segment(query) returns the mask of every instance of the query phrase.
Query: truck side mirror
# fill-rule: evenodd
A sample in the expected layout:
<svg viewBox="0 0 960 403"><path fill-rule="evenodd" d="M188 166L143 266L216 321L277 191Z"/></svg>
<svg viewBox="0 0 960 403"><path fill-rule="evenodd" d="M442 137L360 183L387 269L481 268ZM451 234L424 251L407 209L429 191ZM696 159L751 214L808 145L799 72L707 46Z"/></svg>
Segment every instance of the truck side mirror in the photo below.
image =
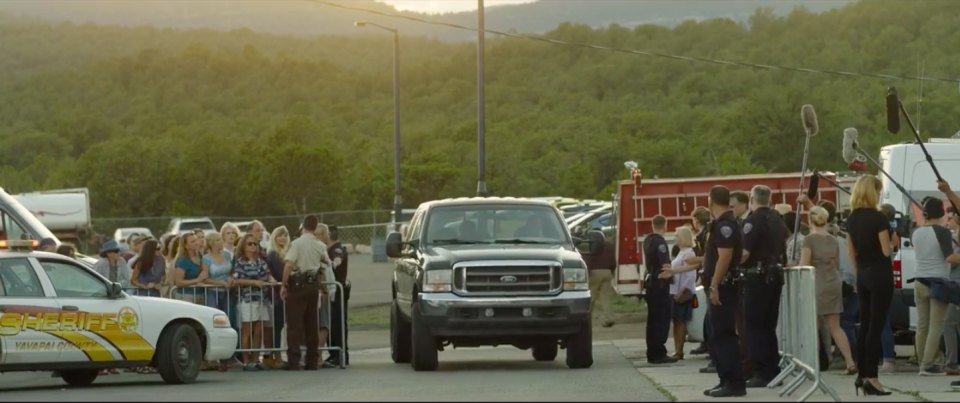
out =
<svg viewBox="0 0 960 403"><path fill-rule="evenodd" d="M592 230L587 232L587 237L589 244L589 251L591 255L598 255L602 254L605 246L605 238L602 232L598 230Z"/></svg>
<svg viewBox="0 0 960 403"><path fill-rule="evenodd" d="M392 232L387 235L386 243L385 247L387 256L393 258L397 258L401 257L401 253L403 245L402 236L399 232Z"/></svg>

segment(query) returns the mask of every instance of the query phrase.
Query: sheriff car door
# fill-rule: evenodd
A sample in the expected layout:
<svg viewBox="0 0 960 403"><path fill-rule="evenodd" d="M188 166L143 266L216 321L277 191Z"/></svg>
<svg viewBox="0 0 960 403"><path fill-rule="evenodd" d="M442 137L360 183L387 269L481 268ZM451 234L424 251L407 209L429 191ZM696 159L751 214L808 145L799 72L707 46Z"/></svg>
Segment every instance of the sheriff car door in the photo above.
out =
<svg viewBox="0 0 960 403"><path fill-rule="evenodd" d="M109 283L105 279L77 263L72 261L56 259L39 259L44 271L52 284L57 296L57 300L64 312L76 312L81 319L79 333L84 343L80 350L64 352L61 360L65 362L106 361L128 361L149 362L153 354L153 346L141 337L142 326L140 321L141 315L139 304L129 296L123 294L117 298L108 298Z"/></svg>
<svg viewBox="0 0 960 403"><path fill-rule="evenodd" d="M54 331L60 309L57 302L49 288L45 289L32 262L24 255L0 258L0 368L54 362L58 362L60 355L60 349L68 343L49 329Z"/></svg>

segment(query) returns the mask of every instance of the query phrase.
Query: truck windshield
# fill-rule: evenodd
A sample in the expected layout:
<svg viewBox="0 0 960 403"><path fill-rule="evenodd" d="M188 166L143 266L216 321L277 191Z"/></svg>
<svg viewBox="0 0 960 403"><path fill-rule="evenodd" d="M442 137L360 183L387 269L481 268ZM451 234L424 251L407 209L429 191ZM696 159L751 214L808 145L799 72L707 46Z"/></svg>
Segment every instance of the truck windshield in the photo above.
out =
<svg viewBox="0 0 960 403"><path fill-rule="evenodd" d="M190 231L198 229L203 230L215 230L214 226L211 222L207 221L182 221L179 227L180 231Z"/></svg>
<svg viewBox="0 0 960 403"><path fill-rule="evenodd" d="M444 206L432 208L427 222L426 243L434 245L467 244L562 244L570 242L563 223L553 208L547 206L525 205L464 205L462 206Z"/></svg>

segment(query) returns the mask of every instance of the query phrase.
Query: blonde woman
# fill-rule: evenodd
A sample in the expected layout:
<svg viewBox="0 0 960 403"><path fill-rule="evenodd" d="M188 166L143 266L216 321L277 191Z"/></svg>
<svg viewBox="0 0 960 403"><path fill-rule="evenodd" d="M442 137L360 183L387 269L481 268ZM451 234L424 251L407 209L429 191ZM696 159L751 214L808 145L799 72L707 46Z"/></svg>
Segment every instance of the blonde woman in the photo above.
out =
<svg viewBox="0 0 960 403"><path fill-rule="evenodd" d="M233 283L231 275L233 253L224 249L224 244L219 233L208 233L205 238L207 247L206 246L205 253L202 257L203 270L208 273L208 277L204 283L214 286L219 288L208 290L207 297L207 306L213 307L229 313L232 311L228 301L228 289L232 287Z"/></svg>
<svg viewBox="0 0 960 403"><path fill-rule="evenodd" d="M238 311L241 324L241 348L247 350L260 348L261 344L268 346L272 346L272 330L269 325L273 310L268 295L264 295L263 288L269 284L276 282L269 270L266 262L259 253L260 246L253 234L248 233L242 237L236 251L237 257L234 261L232 275L240 289ZM244 371L259 370L265 369L258 358L258 353L249 352L244 354L245 360Z"/></svg>
<svg viewBox="0 0 960 403"><path fill-rule="evenodd" d="M679 248L679 252L673 260L669 269L665 269L660 276L661 280L673 277L673 281L670 285L670 294L673 302L671 312L675 350L674 358L680 360L684 359L684 343L686 338L687 324L692 318L692 297L695 291L696 274L695 270L699 268L699 264L685 264L685 260L697 256L694 247L695 243L693 231L687 226L677 228L676 235L676 244Z"/></svg>
<svg viewBox="0 0 960 403"><path fill-rule="evenodd" d="M237 241L240 234L239 229L234 223L230 222L226 222L221 226L220 233L222 239L224 243L224 248L230 251L234 251L237 245Z"/></svg>
<svg viewBox="0 0 960 403"><path fill-rule="evenodd" d="M180 236L174 235L168 235L168 239L164 243L165 246L163 256L166 262L166 269L164 281L164 287L161 291L165 297L171 297L170 293L174 286L175 272L175 261L180 242Z"/></svg>
<svg viewBox="0 0 960 403"><path fill-rule="evenodd" d="M290 243L290 238L288 229L284 226L279 226L273 230L269 238L269 243L267 251L267 264L270 272L274 279L283 279L284 260ZM273 298L273 340L276 341L276 345L267 345L267 347L277 348L281 348L282 332L285 325L284 306L284 301L279 297L277 288L272 288L268 290ZM272 353L263 360L266 367L275 369L282 368L283 362L280 353Z"/></svg>
<svg viewBox="0 0 960 403"><path fill-rule="evenodd" d="M858 293L860 301L860 335L857 348L857 363L860 374L854 385L869 395L888 395L892 392L884 390L878 379L878 368L881 351L881 336L887 317L891 302L894 286L891 257L892 246L887 217L878 208L880 194L882 190L882 183L877 177L869 174L860 177L853 188L850 201L853 210L846 221L849 235L848 251L858 276Z"/></svg>
<svg viewBox="0 0 960 403"><path fill-rule="evenodd" d="M204 300L202 291L198 292L194 287L200 285L207 280L209 276L202 266L202 261L200 252L202 247L202 239L191 232L182 234L179 238L179 245L174 263L174 284L177 288L176 293L176 299L198 304L202 304Z"/></svg>
<svg viewBox="0 0 960 403"><path fill-rule="evenodd" d="M800 261L800 266L812 266L816 268L815 283L817 310L817 315L820 321L825 322L827 328L836 345L840 351L846 363L846 374L851 375L857 373L857 368L852 356L848 340L840 325L840 315L843 311L842 279L839 267L840 252L839 243L836 237L829 233L830 217L829 212L821 206L814 206L810 211L810 222L812 226L810 234L803 238Z"/></svg>

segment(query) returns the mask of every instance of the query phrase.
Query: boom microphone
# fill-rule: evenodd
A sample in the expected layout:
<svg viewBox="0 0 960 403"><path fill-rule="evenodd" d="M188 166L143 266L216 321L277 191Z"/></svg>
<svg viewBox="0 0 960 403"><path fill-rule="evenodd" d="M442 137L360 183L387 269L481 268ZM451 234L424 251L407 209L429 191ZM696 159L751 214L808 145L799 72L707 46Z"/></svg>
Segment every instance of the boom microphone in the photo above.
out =
<svg viewBox="0 0 960 403"><path fill-rule="evenodd" d="M801 119L806 134L805 139L798 194L803 192L804 175L807 171L807 165L809 154L811 137L817 134L819 129L816 114L812 105L808 104L804 104L801 108ZM798 233L800 226L800 215L803 206L798 201L797 214L793 229L793 233ZM795 255L799 250L798 243L799 237L794 237L794 255L790 259L794 261L799 258Z"/></svg>
<svg viewBox="0 0 960 403"><path fill-rule="evenodd" d="M808 136L812 136L817 134L819 129L817 117L813 106L809 104L802 105L801 116L804 128Z"/></svg>
<svg viewBox="0 0 960 403"><path fill-rule="evenodd" d="M899 101L895 87L889 87L887 96L886 97L886 105L887 127L888 131L894 134L898 133L900 130L900 114Z"/></svg>
<svg viewBox="0 0 960 403"><path fill-rule="evenodd" d="M851 127L845 129L843 135L843 142L842 155L843 159L848 165L848 169L860 172L867 171L866 158L858 152L859 148L858 139L858 132L856 128Z"/></svg>

